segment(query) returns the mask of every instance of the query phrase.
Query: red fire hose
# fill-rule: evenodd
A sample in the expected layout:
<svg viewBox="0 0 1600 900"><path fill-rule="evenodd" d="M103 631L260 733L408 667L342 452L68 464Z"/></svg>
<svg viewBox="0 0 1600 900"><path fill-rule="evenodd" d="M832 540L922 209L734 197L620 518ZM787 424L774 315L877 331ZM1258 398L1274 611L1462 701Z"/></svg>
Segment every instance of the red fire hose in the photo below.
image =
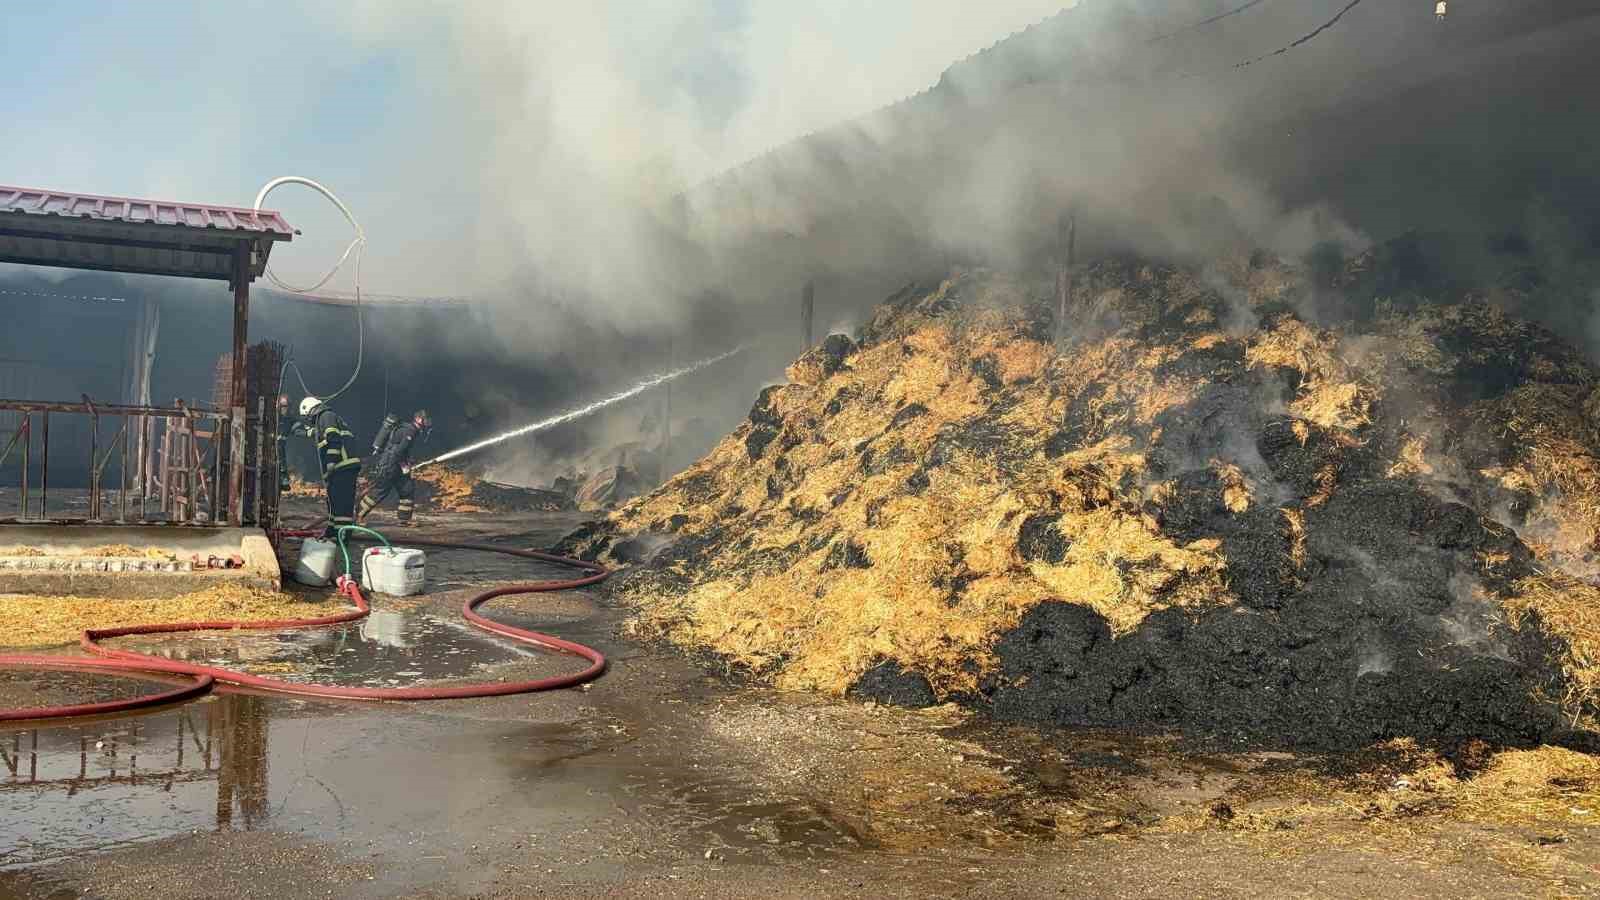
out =
<svg viewBox="0 0 1600 900"><path fill-rule="evenodd" d="M370 606L354 579L346 579L340 591L356 605L356 610L326 617L245 622L229 621L157 624L84 630L79 645L94 657L85 658L30 654L0 655L0 667L106 670L134 677L146 672L190 676L194 682L165 692L118 700L63 706L0 710L0 721L47 719L119 713L189 700L207 694L217 683L297 695L344 699L413 701L483 697L536 692L574 686L598 677L607 668L603 654L587 646L492 620L475 611L484 603L501 596L571 590L599 583L612 574L604 566L547 553L482 544L408 539L405 543L431 547L494 552L568 566L588 573L572 580L521 583L486 590L466 600L461 615L473 625L500 636L584 658L591 664L581 671L531 681L400 688L379 688L299 684L227 669L167 659L143 653L103 646L101 640L123 636L202 631L292 629L344 624L360 620L370 614ZM298 532L281 532L280 536L305 536Z"/></svg>

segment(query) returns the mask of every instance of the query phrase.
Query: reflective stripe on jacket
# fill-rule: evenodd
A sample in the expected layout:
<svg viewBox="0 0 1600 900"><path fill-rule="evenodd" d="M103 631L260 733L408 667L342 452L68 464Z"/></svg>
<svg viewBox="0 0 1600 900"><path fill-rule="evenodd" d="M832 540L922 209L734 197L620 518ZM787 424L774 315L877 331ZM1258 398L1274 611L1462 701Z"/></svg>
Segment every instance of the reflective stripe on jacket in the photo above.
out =
<svg viewBox="0 0 1600 900"><path fill-rule="evenodd" d="M342 418L332 410L324 407L317 411L305 432L315 440L322 460L324 478L336 471L362 464L360 457L350 455L349 446L354 440L354 435Z"/></svg>

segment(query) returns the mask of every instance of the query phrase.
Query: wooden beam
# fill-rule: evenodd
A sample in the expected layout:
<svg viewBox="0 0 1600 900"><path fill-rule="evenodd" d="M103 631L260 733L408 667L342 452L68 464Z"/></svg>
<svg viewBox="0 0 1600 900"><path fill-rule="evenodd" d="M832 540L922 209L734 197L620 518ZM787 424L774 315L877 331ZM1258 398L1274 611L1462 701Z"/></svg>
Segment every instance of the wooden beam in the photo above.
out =
<svg viewBox="0 0 1600 900"><path fill-rule="evenodd" d="M246 400L245 371L249 305L249 243L242 241L235 246L233 258L233 271L231 279L234 300L231 387L229 407L242 407Z"/></svg>
<svg viewBox="0 0 1600 900"><path fill-rule="evenodd" d="M250 241L241 241L235 246L232 282L234 296L233 341L231 364L231 425L229 437L229 468L227 513L231 525L241 525L245 514L244 502L246 375L250 272ZM217 452L221 459L221 447Z"/></svg>
<svg viewBox="0 0 1600 900"><path fill-rule="evenodd" d="M106 235L89 235L25 229L0 225L0 236L29 240L67 244L90 244L123 248L147 249L171 252L180 252L227 257L232 254L227 244L192 242L185 241L180 238L168 241L146 240Z"/></svg>
<svg viewBox="0 0 1600 900"><path fill-rule="evenodd" d="M161 266L144 266L134 262L98 262L0 252L0 262L23 265L135 274L145 274L213 280L227 280L230 276L225 267L213 271L190 271Z"/></svg>

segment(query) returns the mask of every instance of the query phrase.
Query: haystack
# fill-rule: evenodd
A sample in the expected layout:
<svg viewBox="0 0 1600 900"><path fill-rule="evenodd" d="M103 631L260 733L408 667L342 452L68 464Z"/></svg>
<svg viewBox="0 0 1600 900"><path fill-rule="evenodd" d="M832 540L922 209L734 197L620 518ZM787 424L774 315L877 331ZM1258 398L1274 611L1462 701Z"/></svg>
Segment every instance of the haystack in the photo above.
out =
<svg viewBox="0 0 1600 900"><path fill-rule="evenodd" d="M1071 348L1054 353L1049 285L978 271L892 295L857 337L835 335L789 367L789 383L762 391L744 424L686 472L567 540L568 549L631 566L614 590L637 608L636 631L720 655L781 688L977 703L1006 718L1106 725L1174 726L1324 745L1400 737L1541 740L1593 713L1597 593L1587 583L1600 530L1600 441L1589 412L1596 373L1572 346L1472 295L1351 297L1382 255L1351 260L1336 304L1299 267L1258 253L1196 271L1123 259L1097 263L1075 280Z"/></svg>

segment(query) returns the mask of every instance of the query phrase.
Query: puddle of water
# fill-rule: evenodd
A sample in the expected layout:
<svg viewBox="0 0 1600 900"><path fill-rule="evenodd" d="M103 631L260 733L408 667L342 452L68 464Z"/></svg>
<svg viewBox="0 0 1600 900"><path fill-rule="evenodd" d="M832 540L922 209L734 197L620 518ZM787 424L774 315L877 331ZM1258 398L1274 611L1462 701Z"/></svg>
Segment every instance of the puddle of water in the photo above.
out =
<svg viewBox="0 0 1600 900"><path fill-rule="evenodd" d="M234 720L241 697L217 703L198 704L168 713L68 727L1 732L0 804L6 808L5 826L0 829L0 869L67 858L77 851L110 849L186 830L212 828L220 819L232 820L240 754L249 736ZM248 790L238 798L247 804ZM250 809L240 808L248 822ZM228 803L224 813L224 784Z"/></svg>
<svg viewBox="0 0 1600 900"><path fill-rule="evenodd" d="M18 871L191 832L272 830L396 851L425 847L440 854L538 837L564 845L571 839L598 841L610 830L638 823L689 847L729 847L729 859L756 854L808 857L859 846L857 839L823 812L799 798L761 796L753 785L641 748L618 721L592 717L573 722L506 722L433 714L419 707L334 706L278 697L219 695L194 704L137 718L0 733L0 871Z"/></svg>
<svg viewBox="0 0 1600 900"><path fill-rule="evenodd" d="M268 830L348 843L407 859L416 854L466 854L469 848L539 844L608 860L610 834L632 834L634 852L723 847L729 860L826 855L859 846L849 828L805 798L764 792L762 786L660 731L648 706L627 722L600 714L574 693L432 705L321 703L277 696L218 694L196 703L132 718L0 732L0 870L32 878L51 863L195 832ZM518 674L571 669L571 658L499 640L421 604L377 611L364 622L342 628L119 638L117 646L303 681L391 686L441 679L493 679L493 667L516 664ZM566 576L567 571L491 555L429 552L430 583ZM40 683L22 685L9 673L0 678L0 693L43 694L46 702L149 692L159 684L44 672ZM551 600L522 611L500 609L498 617L581 640L605 640L610 630L588 607Z"/></svg>
<svg viewBox="0 0 1600 900"><path fill-rule="evenodd" d="M180 677L132 676L116 676L66 670L25 669L19 668L0 672L0 706L22 708L106 701L156 693L189 681Z"/></svg>
<svg viewBox="0 0 1600 900"><path fill-rule="evenodd" d="M758 788L728 780L663 783L669 806L677 808L679 819L692 823L722 846L741 852L757 848L771 849L785 856L821 857L833 855L842 848L861 848L866 844L853 828L803 798L790 797L772 798L762 796Z"/></svg>
<svg viewBox="0 0 1600 900"><path fill-rule="evenodd" d="M379 610L360 622L344 627L260 632L222 632L121 638L116 645L164 657L245 670L291 681L390 687L410 684L417 681L467 677L504 663L552 657L547 651L500 640L461 622L418 610Z"/></svg>

